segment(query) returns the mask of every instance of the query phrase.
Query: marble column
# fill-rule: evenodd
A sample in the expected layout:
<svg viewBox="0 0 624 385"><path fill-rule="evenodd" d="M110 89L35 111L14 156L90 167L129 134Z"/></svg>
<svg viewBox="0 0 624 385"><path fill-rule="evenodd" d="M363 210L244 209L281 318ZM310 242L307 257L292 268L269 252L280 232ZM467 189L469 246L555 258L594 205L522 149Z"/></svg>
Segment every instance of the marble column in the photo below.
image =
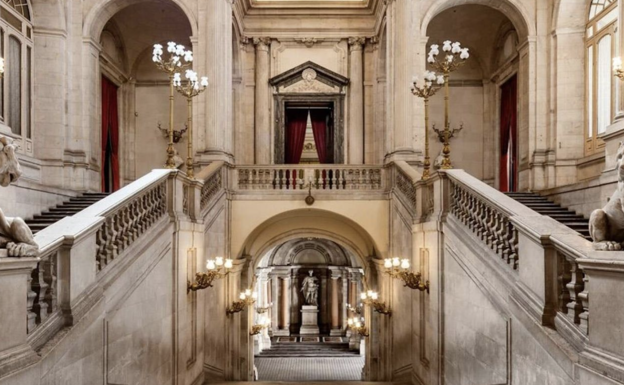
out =
<svg viewBox="0 0 624 385"><path fill-rule="evenodd" d="M290 335L290 319L289 282L289 276L283 276L279 278L280 286L280 298L279 319L278 330L273 333L274 335L281 336L286 336Z"/></svg>
<svg viewBox="0 0 624 385"><path fill-rule="evenodd" d="M340 302L339 291L339 281L340 276L335 273L340 273L337 271L332 271L331 282L331 326L330 335L342 335L341 325L340 318Z"/></svg>
<svg viewBox="0 0 624 385"><path fill-rule="evenodd" d="M206 33L202 35L206 38L205 62L206 64L205 73L209 77L210 85L202 97L205 104L205 124L200 141L197 146L197 151L200 156L200 164L206 164L211 161L220 160L233 162L233 93L232 86L233 82L232 75L233 71L232 52L233 47L232 26L232 0L213 0L211 4L209 11L205 13L206 19L205 25ZM202 125L197 125L201 129Z"/></svg>
<svg viewBox="0 0 624 385"><path fill-rule="evenodd" d="M271 145L270 130L270 99L269 88L270 66L270 47L271 39L267 37L263 38L254 38L253 42L255 46L255 140L255 164L270 164Z"/></svg>
<svg viewBox="0 0 624 385"><path fill-rule="evenodd" d="M351 37L348 41L349 45L350 59L350 63L349 120L348 164L364 164L364 117L363 66L363 47L365 43L365 38L361 37Z"/></svg>
<svg viewBox="0 0 624 385"><path fill-rule="evenodd" d="M618 15L618 33L619 37L617 40L615 57L624 58L624 0L618 0L618 5L617 9ZM618 122L624 120L624 81L622 81L617 78L613 78L613 81L617 82L616 85L616 95L617 99L616 108L616 114L615 121Z"/></svg>

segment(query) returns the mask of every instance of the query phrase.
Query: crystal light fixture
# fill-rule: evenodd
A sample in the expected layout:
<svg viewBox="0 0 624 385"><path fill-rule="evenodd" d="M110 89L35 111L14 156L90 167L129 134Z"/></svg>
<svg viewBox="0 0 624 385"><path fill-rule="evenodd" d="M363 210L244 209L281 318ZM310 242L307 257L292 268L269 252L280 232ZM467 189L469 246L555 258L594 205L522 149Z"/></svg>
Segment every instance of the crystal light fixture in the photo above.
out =
<svg viewBox="0 0 624 385"><path fill-rule="evenodd" d="M269 327L271 321L266 317L261 317L258 322L257 324L252 325L252 327L250 333L249 333L251 336L260 334L261 333L263 329L265 329Z"/></svg>
<svg viewBox="0 0 624 385"><path fill-rule="evenodd" d="M191 283L189 280L187 283L187 291L195 291L208 288L212 286L214 280L223 278L229 273L233 266L233 261L230 259L225 259L219 256L214 259L209 259L206 266L207 272L197 272L195 281Z"/></svg>
<svg viewBox="0 0 624 385"><path fill-rule="evenodd" d="M369 337L369 334L367 329L363 324L363 318L352 317L354 318L348 318L348 326L351 330L360 335L364 337Z"/></svg>
<svg viewBox="0 0 624 385"><path fill-rule="evenodd" d="M377 292L370 290L361 293L361 299L363 304L367 305L372 306L373 310L381 314L386 315L391 315L391 310L389 306L385 302L379 301L378 297L379 297Z"/></svg>
<svg viewBox="0 0 624 385"><path fill-rule="evenodd" d="M257 297L257 293L252 291L251 289L246 289L245 292L241 292L239 298L241 299L238 301L234 301L231 307L226 308L226 313L229 315L240 312L246 308L246 307L251 306L256 302Z"/></svg>
<svg viewBox="0 0 624 385"><path fill-rule="evenodd" d="M404 282L404 286L422 291L430 292L429 281L423 281L421 272L414 273L410 271L410 263L408 259L400 259L395 257L391 259L385 259L384 265L386 274L390 275L391 277L400 279Z"/></svg>
<svg viewBox="0 0 624 385"><path fill-rule="evenodd" d="M152 59L158 69L168 74L170 86L169 105L169 120L168 135L169 141L167 149L167 158L165 167L171 169L176 169L174 158L175 154L175 150L173 145L174 141L174 93L175 95L174 79L175 73L191 65L193 58L192 51L186 50L184 46L173 42L167 42L167 52L168 56L165 60L163 57L164 53L162 44L154 44L153 49L153 55Z"/></svg>
<svg viewBox="0 0 624 385"><path fill-rule="evenodd" d="M438 135L440 140L443 144L443 159L441 169L452 169L452 164L450 158L450 139L452 138L463 129L462 125L457 129L450 129L449 110L449 101L450 97L449 82L450 74L464 65L466 61L470 56L468 48L462 48L459 42L452 43L449 39L443 43L441 54L439 45L435 44L430 46L427 62L435 69L443 74L445 93L445 115L444 130L437 130L434 125L433 129Z"/></svg>
<svg viewBox="0 0 624 385"><path fill-rule="evenodd" d="M193 146L193 129L192 120L193 114L192 103L192 99L204 91L205 91L208 85L208 77L203 77L199 78L196 72L190 69L186 71L185 76L187 80L183 86L180 73L175 73L173 82L178 92L187 98L188 112L188 122L187 127L189 131L188 138L188 150L186 166L187 174L188 178L194 178Z"/></svg>

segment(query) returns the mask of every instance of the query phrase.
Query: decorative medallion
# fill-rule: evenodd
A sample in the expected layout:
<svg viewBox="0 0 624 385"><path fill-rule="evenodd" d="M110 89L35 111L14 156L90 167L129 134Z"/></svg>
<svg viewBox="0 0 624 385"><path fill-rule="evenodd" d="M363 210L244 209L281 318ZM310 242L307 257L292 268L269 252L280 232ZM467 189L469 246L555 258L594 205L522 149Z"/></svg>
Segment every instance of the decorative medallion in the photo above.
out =
<svg viewBox="0 0 624 385"><path fill-rule="evenodd" d="M302 72L302 76L303 80L309 83L313 82L316 79L317 75L316 71L315 70L311 68L307 68Z"/></svg>

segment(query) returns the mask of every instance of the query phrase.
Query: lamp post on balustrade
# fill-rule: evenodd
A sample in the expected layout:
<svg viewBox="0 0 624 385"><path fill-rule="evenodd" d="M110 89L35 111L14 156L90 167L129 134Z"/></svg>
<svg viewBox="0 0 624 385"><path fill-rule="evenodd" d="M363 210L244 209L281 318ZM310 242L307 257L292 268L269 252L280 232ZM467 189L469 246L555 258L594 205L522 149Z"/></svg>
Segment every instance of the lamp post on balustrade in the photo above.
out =
<svg viewBox="0 0 624 385"><path fill-rule="evenodd" d="M192 101L194 97L205 91L209 83L207 77L201 77L200 81L196 72L190 69L186 71L185 76L187 80L183 86L180 73L175 73L173 82L178 92L187 98L188 108L188 150L186 165L187 175L190 178L194 178L193 146L193 131L192 118L193 114Z"/></svg>
<svg viewBox="0 0 624 385"><path fill-rule="evenodd" d="M446 83L446 80L443 75L436 75L436 73L429 71L425 71L423 85L419 86L418 77L414 76L410 85L410 89L414 95L424 99L425 115L425 155L423 172L422 176L422 180L427 180L430 176L430 167L431 165L429 151L429 99L436 94L440 87Z"/></svg>
<svg viewBox="0 0 624 385"><path fill-rule="evenodd" d="M439 45L431 45L427 61L432 67L443 74L445 92L444 129L439 130L433 127L433 130L438 134L440 142L443 142L443 159L441 169L451 169L452 167L450 156L451 151L450 146L450 139L452 138L463 129L463 125L456 129L450 129L449 108L450 93L449 84L450 74L465 64L466 60L470 57L468 48L462 48L459 42L453 43L447 40L443 44L442 51L444 55L440 55L440 50ZM441 60L438 56L444 56Z"/></svg>
<svg viewBox="0 0 624 385"><path fill-rule="evenodd" d="M174 42L167 43L167 52L169 55L167 59L163 59L163 47L160 43L153 46L153 55L152 59L158 69L168 74L170 87L169 104L169 118L167 156L165 167L169 169L176 169L174 158L175 154L175 150L173 145L174 141L174 94L175 96L174 77L176 72L189 66L193 60L192 50L185 50L185 47Z"/></svg>

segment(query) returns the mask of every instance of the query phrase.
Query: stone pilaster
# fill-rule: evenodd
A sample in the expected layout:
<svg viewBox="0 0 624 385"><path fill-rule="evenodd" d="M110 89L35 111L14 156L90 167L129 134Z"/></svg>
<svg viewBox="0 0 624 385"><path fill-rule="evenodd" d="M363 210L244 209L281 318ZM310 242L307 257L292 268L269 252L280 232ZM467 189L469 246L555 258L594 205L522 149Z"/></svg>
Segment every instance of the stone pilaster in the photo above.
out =
<svg viewBox="0 0 624 385"><path fill-rule="evenodd" d="M255 46L255 140L255 164L270 164L271 145L270 130L270 99L269 88L270 66L270 47L271 39L267 37L263 38L254 38L253 42Z"/></svg>
<svg viewBox="0 0 624 385"><path fill-rule="evenodd" d="M340 309L342 304L340 298L340 291L339 280L341 275L339 270L331 269L331 326L330 335L342 335L341 320L340 313Z"/></svg>
<svg viewBox="0 0 624 385"><path fill-rule="evenodd" d="M364 117L363 66L363 49L366 39L363 37L351 37L348 41L349 45L350 59L350 82L349 105L348 164L364 164Z"/></svg>
<svg viewBox="0 0 624 385"><path fill-rule="evenodd" d="M233 117L232 113L233 103L232 80L232 2L228 0L216 0L211 2L210 12L206 12L206 53L205 57L206 69L205 73L209 77L210 85L204 94L205 107L205 125L202 140L197 148L200 158L200 163L205 164L211 161L218 160L233 162Z"/></svg>

